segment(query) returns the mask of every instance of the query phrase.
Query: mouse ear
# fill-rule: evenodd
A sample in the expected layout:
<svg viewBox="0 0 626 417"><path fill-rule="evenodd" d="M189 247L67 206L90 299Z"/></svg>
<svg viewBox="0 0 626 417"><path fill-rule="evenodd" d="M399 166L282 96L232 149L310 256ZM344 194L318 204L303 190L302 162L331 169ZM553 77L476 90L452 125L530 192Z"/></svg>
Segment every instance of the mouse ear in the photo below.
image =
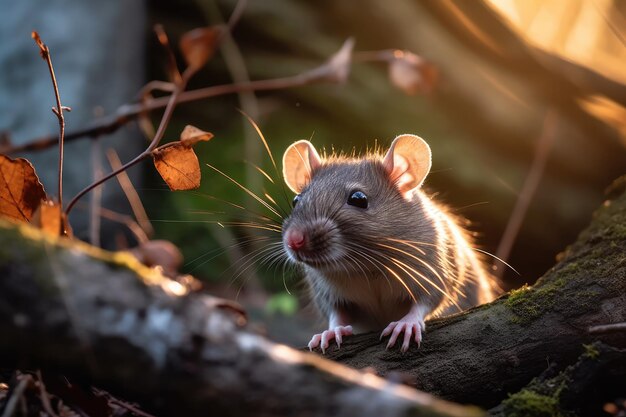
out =
<svg viewBox="0 0 626 417"><path fill-rule="evenodd" d="M289 188L296 193L300 193L303 188L310 182L312 172L318 168L321 164L321 158L311 143L305 140L301 140L294 143L288 147L283 156L283 176L286 183Z"/></svg>
<svg viewBox="0 0 626 417"><path fill-rule="evenodd" d="M387 171L391 179L396 185L401 193L405 196L411 191L421 186L431 167L431 151L429 145L422 139L416 135L405 134L395 138L383 160L383 165Z"/></svg>

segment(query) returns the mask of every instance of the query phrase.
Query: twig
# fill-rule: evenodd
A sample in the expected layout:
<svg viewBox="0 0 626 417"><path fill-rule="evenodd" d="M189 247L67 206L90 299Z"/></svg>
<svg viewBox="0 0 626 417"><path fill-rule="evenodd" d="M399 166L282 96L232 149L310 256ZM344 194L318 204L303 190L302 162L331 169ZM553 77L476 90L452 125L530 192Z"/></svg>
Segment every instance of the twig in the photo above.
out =
<svg viewBox="0 0 626 417"><path fill-rule="evenodd" d="M12 392L11 396L7 402L3 413L1 417L11 417L14 413L18 403L22 397L29 383L32 382L32 377L29 375L22 375L19 379L19 383Z"/></svg>
<svg viewBox="0 0 626 417"><path fill-rule="evenodd" d="M175 57L171 47L170 48L169 40L161 24L156 24L153 28L157 36L158 40L167 54L167 63L168 73L170 74L171 82L175 85L179 85L182 81L182 77L177 65Z"/></svg>
<svg viewBox="0 0 626 417"><path fill-rule="evenodd" d="M147 236L153 236L154 230L140 198L131 181L126 171L121 171L116 177L130 205L138 224ZM122 164L117 153L114 149L110 148L106 153L107 158L111 166L112 170L117 170L121 168Z"/></svg>
<svg viewBox="0 0 626 417"><path fill-rule="evenodd" d="M144 417L155 417L151 414L147 413L128 403L124 401L117 399L107 392L96 388L92 387L92 391L98 396L105 397L107 401L125 409L139 416Z"/></svg>
<svg viewBox="0 0 626 417"><path fill-rule="evenodd" d="M58 414L53 410L47 390L46 390L40 370L37 370L36 374L38 379L37 383L39 388L41 402L45 411L52 417L58 417Z"/></svg>
<svg viewBox="0 0 626 417"><path fill-rule="evenodd" d="M56 107L52 107L53 113L57 116L59 124L59 135L58 139L59 149L58 174L58 201L61 208L63 207L62 200L62 187L64 144L65 123L63 111L71 111L71 107L62 106L58 87L51 59L50 51L47 45L43 43L39 35L36 31L32 31L31 36L35 41L39 48L41 57L46 61L52 82L56 101Z"/></svg>
<svg viewBox="0 0 626 417"><path fill-rule="evenodd" d="M327 70L327 63L299 74L287 77L252 81L244 83L219 85L187 91L180 93L177 101L179 104L201 100L224 95L252 91L271 91L304 86L319 82L335 82ZM72 141L86 136L95 137L112 133L136 118L142 113L157 110L166 107L172 95L154 99L144 103L123 104L112 114L96 120L90 126L65 134L65 141ZM8 154L46 149L56 144L56 137L45 136L22 145L0 147L0 153Z"/></svg>
<svg viewBox="0 0 626 417"><path fill-rule="evenodd" d="M121 224L125 225L134 236L138 244L144 243L150 240L149 237L132 216L111 210L101 206L98 212L99 217ZM86 208L85 204L78 202L76 207L81 210Z"/></svg>
<svg viewBox="0 0 626 417"><path fill-rule="evenodd" d="M534 158L506 227L496 251L494 266L499 262L506 263L510 255L513 246L530 204L541 179L555 136L555 129L557 122L557 116L554 110L549 110L544 120L541 135L537 141L535 149ZM504 268L497 268L495 274L497 278L501 279L504 272Z"/></svg>
<svg viewBox="0 0 626 417"><path fill-rule="evenodd" d="M626 322L622 322L620 323L609 324L592 326L587 330L591 334L600 334L609 333L626 332Z"/></svg>
<svg viewBox="0 0 626 417"><path fill-rule="evenodd" d="M98 187L92 194L90 202L90 214L89 229L90 241L93 246L100 247L100 228L101 224L100 217L101 204L102 200L103 187ZM97 180L103 176L101 148L101 141L92 141L91 151L92 167L92 179L93 181Z"/></svg>

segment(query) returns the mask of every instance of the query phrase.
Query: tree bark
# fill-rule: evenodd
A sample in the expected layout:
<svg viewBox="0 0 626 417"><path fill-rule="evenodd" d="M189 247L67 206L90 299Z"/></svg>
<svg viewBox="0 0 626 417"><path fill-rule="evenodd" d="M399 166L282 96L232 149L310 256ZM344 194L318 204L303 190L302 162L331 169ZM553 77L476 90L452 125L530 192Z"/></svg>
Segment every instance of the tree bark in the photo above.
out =
<svg viewBox="0 0 626 417"><path fill-rule="evenodd" d="M111 254L79 242L49 237L27 225L13 225L0 220L0 367L42 368L46 371L57 371L74 378L97 384L113 393L138 401L146 408L160 415L215 416L286 416L290 415L389 416L482 416L480 409L451 404L404 386L391 383L373 375L356 371L310 354L272 343L244 329L245 317L236 304L195 292L141 265L128 254Z"/></svg>
<svg viewBox="0 0 626 417"><path fill-rule="evenodd" d="M594 215L591 225L579 235L578 240L559 256L559 262L544 275L534 286L512 291L493 302L456 315L427 322L427 330L420 348L413 347L406 355L384 348L386 341L379 341L379 334L367 334L345 339L341 349L333 348L326 352L328 358L355 368L372 367L382 375L387 375L391 372L400 372L419 389L456 402L474 404L489 408L504 400L508 394L519 390L549 367L561 369L575 362L585 349L583 345L600 339L617 347L626 347L626 332L591 334L588 330L590 326L626 321L626 192L626 177L622 177L611 190L611 198Z"/></svg>

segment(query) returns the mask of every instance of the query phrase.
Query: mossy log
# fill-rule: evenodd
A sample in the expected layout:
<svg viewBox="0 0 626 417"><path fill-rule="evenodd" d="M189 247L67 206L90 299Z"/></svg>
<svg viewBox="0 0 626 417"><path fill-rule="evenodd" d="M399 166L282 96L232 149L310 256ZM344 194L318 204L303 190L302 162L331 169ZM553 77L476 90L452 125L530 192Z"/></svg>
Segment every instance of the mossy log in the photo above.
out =
<svg viewBox="0 0 626 417"><path fill-rule="evenodd" d="M346 338L340 350L333 347L326 353L328 358L355 368L371 367L384 376L397 371L419 389L456 402L476 404L486 408L491 408L522 388L549 367L560 369L574 363L585 350L584 345L599 339L616 347L626 347L626 331L609 334L592 334L588 331L590 326L626 321L626 195L623 181L617 181L610 197L595 214L590 225L560 257L559 262L532 286L513 291L490 303L459 314L426 322L427 330L420 348L413 347L403 356L395 350L384 350L384 341L379 341L379 334L369 334ZM626 372L622 366L622 377L626 379Z"/></svg>
<svg viewBox="0 0 626 417"><path fill-rule="evenodd" d="M0 224L0 366L54 369L95 382L117 394L141 401L150 409L163 414L192 415L291 415L305 413L316 415L410 415L480 415L480 410L450 404L418 391L268 341L240 326L245 320L235 304L192 291L137 263L128 255L106 253L81 243L47 237L25 225ZM486 408L493 407L528 384L548 367L558 371L574 363L586 350L584 345L599 339L617 348L626 346L625 332L590 334L589 326L626 321L626 195L623 180L575 243L561 257L560 261L534 285L509 293L494 302L457 315L428 322L423 344L403 355L396 350L385 350L376 333L346 338L341 349L330 349L326 357L355 368L370 368L383 375L411 381L420 389L455 402L476 404Z"/></svg>
<svg viewBox="0 0 626 417"><path fill-rule="evenodd" d="M394 416L483 416L479 409L445 402L405 386L392 383L371 374L356 371L313 355L270 342L245 330L243 314L234 303L195 292L141 265L128 254L109 254L79 242L48 237L27 225L13 225L0 220L0 367L37 369L60 372L72 378L96 384L118 395L140 402L144 408L161 415L210 416L285 416L289 415Z"/></svg>

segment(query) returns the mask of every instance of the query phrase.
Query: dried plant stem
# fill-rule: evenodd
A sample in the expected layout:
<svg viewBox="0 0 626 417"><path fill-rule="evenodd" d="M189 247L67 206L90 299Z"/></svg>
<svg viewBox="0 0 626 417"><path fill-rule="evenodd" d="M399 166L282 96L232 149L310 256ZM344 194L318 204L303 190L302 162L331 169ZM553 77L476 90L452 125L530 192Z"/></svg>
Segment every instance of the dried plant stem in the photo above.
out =
<svg viewBox="0 0 626 417"><path fill-rule="evenodd" d="M52 107L53 113L57 116L59 124L59 132L58 141L59 149L58 172L58 200L60 207L63 207L62 199L63 197L63 168L64 146L65 122L63 112L64 110L71 111L71 107L62 106L57 82L53 66L52 64L50 51L48 47L41 39L39 35L36 31L33 31L31 35L39 47L41 57L46 61L49 71L54 91L56 103L56 107Z"/></svg>
<svg viewBox="0 0 626 417"><path fill-rule="evenodd" d="M18 378L19 382L13 391L11 397L8 399L1 417L11 417L14 413L18 403L22 398L28 384L32 382L32 377L29 375L22 375Z"/></svg>
<svg viewBox="0 0 626 417"><path fill-rule="evenodd" d="M617 323L602 325L593 326L588 329L588 332L592 334L616 333L619 332L626 332L626 322Z"/></svg>
<svg viewBox="0 0 626 417"><path fill-rule="evenodd" d="M97 187L91 195L89 213L90 213L89 230L90 241L93 246L100 247L100 234L101 220L100 212L102 204L103 187ZM92 167L92 181L96 181L103 176L101 141L92 141L91 151Z"/></svg>
<svg viewBox="0 0 626 417"><path fill-rule="evenodd" d="M126 172L122 171L116 177L125 195L131 206L134 215L145 234L149 236L153 235L154 230L144 207L139 196ZM116 151L111 148L106 151L106 155L112 170L117 170L121 168L122 164Z"/></svg>
<svg viewBox="0 0 626 417"><path fill-rule="evenodd" d="M51 417L59 417L59 415L53 410L48 393L45 386L40 370L37 370L36 374L37 376L37 383L40 393L40 397L43 407L47 414Z"/></svg>
<svg viewBox="0 0 626 417"><path fill-rule="evenodd" d="M99 215L103 218L125 225L129 229L136 239L139 244L144 243L149 241L150 239L144 230L131 216L124 214L118 213L114 211L102 207L99 212Z"/></svg>
<svg viewBox="0 0 626 417"><path fill-rule="evenodd" d="M540 137L538 138L535 149L534 158L506 227L497 249L494 263L494 267L499 262L507 262L516 239L530 204L542 177L553 142L556 136L555 131L557 120L557 115L553 110L549 110L545 117ZM505 268L500 267L496 269L495 275L498 279L502 278Z"/></svg>

